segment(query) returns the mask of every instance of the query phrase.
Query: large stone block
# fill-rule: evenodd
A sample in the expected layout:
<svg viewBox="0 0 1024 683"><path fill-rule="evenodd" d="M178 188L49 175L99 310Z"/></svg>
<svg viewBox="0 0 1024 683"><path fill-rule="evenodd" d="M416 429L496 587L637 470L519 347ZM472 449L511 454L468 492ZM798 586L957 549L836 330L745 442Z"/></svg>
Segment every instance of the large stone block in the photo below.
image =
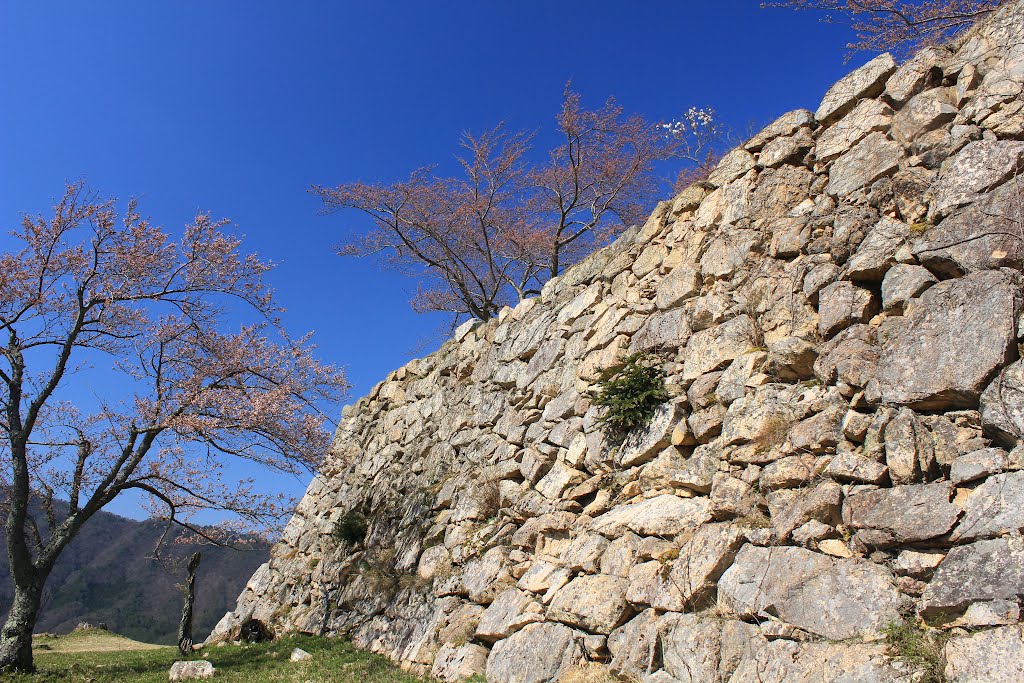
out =
<svg viewBox="0 0 1024 683"><path fill-rule="evenodd" d="M719 605L743 618L775 616L787 623L825 638L839 640L858 637L877 637L884 626L898 617L901 599L893 584L893 578L887 570L873 563L849 559L836 559L798 547L759 547L747 544L741 549L733 565L724 574L718 584Z"/></svg>
<svg viewBox="0 0 1024 683"><path fill-rule="evenodd" d="M595 633L608 634L627 619L632 612L625 598L630 582L623 577L604 575L584 575L576 578L558 590L550 604L548 611L548 618Z"/></svg>
<svg viewBox="0 0 1024 683"><path fill-rule="evenodd" d="M977 200L985 193L1005 182L1016 174L1024 163L1024 142L1010 141L984 141L971 142L955 155L943 163L938 180L928 193L930 200L930 219L935 220L948 214L956 208Z"/></svg>
<svg viewBox="0 0 1024 683"><path fill-rule="evenodd" d="M584 659L582 643L584 634L558 623L540 623L529 625L511 636L496 643L487 659L486 680L493 683L554 683L564 673Z"/></svg>
<svg viewBox="0 0 1024 683"><path fill-rule="evenodd" d="M836 197L844 197L859 189L869 186L878 179L894 174L899 168L899 163L903 157L903 148L897 143L890 140L882 132L872 132L848 152L835 160L829 172L829 182L826 188L827 193Z"/></svg>
<svg viewBox="0 0 1024 683"><path fill-rule="evenodd" d="M954 277L967 273L1003 267L1024 268L1024 218L1020 214L1024 192L1024 179L1014 179L967 207L941 221L938 225L929 229L913 245L913 255L927 268L946 277Z"/></svg>
<svg viewBox="0 0 1024 683"><path fill-rule="evenodd" d="M1021 625L1013 625L952 638L947 642L944 649L945 665L944 675L949 683L992 683L998 681L1024 681L1024 636Z"/></svg>
<svg viewBox="0 0 1024 683"><path fill-rule="evenodd" d="M711 519L709 501L705 498L684 498L666 494L639 502L620 506L594 519L591 525L591 530L609 537L619 536L628 530L640 535L671 536L693 529Z"/></svg>
<svg viewBox="0 0 1024 683"><path fill-rule="evenodd" d="M998 539L986 540L952 548L939 566L923 595L921 603L921 614L926 618L951 618L957 616L975 602L1007 599L1016 600L1019 595L1024 594L1024 541L1019 534Z"/></svg>
<svg viewBox="0 0 1024 683"><path fill-rule="evenodd" d="M889 52L878 56L832 85L824 97L815 114L817 121L826 125L848 113L861 99L874 97L884 90L886 81L896 69L896 64Z"/></svg>
<svg viewBox="0 0 1024 683"><path fill-rule="evenodd" d="M879 397L882 402L928 409L976 407L979 395L998 370L1016 358L1016 322L1020 314L1022 302L1020 276L1006 271L984 271L953 280L944 281L927 290L908 314L887 330L889 334L883 338L878 370Z"/></svg>
<svg viewBox="0 0 1024 683"><path fill-rule="evenodd" d="M893 543L912 543L926 540L946 534L956 523L960 515L960 509L951 502L953 491L949 483L941 482L934 484L899 486L889 489L880 489L855 494L847 498L844 504L843 513L845 523L857 529L870 529L890 534Z"/></svg>
<svg viewBox="0 0 1024 683"><path fill-rule="evenodd" d="M966 542L1024 531L1024 471L1015 472L993 475L971 492L964 505L965 515L951 537L954 542Z"/></svg>
<svg viewBox="0 0 1024 683"><path fill-rule="evenodd" d="M980 401L981 414L985 432L1000 442L1012 446L1024 439L1024 361L1016 361L1003 369L982 394Z"/></svg>

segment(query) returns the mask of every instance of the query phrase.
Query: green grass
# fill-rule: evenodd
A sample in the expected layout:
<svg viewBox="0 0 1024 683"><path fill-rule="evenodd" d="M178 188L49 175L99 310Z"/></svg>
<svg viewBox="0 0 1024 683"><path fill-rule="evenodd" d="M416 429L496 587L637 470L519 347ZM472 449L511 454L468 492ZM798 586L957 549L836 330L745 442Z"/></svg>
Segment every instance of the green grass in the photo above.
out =
<svg viewBox="0 0 1024 683"><path fill-rule="evenodd" d="M399 669L386 658L358 650L347 641L306 636L290 636L272 643L213 646L197 651L191 659L205 659L212 662L216 670L215 682L232 683L420 683L424 681ZM35 661L38 671L35 675L0 674L0 681L8 683L166 683L171 664L180 658L175 648L154 647L114 635L73 634L55 638L37 639ZM312 660L294 663L289 661L290 652L297 646L314 655ZM85 636L92 640L83 643Z"/></svg>
<svg viewBox="0 0 1024 683"><path fill-rule="evenodd" d="M918 676L915 680L919 683L946 683L942 654L945 639L928 633L917 625L911 615L904 615L900 620L891 622L882 629L886 637L888 653L894 660L902 662Z"/></svg>

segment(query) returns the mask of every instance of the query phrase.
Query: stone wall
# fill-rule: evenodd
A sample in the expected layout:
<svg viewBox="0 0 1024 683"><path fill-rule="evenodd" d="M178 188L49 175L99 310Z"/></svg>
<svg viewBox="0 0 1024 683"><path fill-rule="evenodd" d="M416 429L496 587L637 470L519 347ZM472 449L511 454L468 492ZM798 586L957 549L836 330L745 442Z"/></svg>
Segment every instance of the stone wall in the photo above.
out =
<svg viewBox="0 0 1024 683"><path fill-rule="evenodd" d="M883 631L902 618L922 619L945 637L945 674L953 681L1021 680L1024 673L1019 601L1024 590L1024 364L1019 359L1024 307L1024 99L1024 0L1012 3L954 47L927 49L900 66L883 54L832 86L816 112L790 111L725 157L707 181L658 206L650 218L488 324L466 324L436 354L408 363L345 412L322 473L314 480L267 565L262 566L211 638L230 638L252 617L272 628L338 635L448 682L480 672L495 683L553 682L585 660L652 681L910 681L908 665L888 656ZM673 396L648 427L615 447L604 435L589 397L598 369L615 363L624 349L662 352ZM348 541L337 529L362 515L369 522L364 539L356 523Z"/></svg>

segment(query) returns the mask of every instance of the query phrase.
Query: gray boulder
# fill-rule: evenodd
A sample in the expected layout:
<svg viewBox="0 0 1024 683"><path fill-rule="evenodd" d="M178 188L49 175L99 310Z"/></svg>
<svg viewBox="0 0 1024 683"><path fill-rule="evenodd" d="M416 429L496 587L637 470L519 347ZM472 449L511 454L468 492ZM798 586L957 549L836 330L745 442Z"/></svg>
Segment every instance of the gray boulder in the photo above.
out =
<svg viewBox="0 0 1024 683"><path fill-rule="evenodd" d="M947 620L957 616L975 602L1008 599L1014 600L1024 592L1024 539L1017 535L988 540L952 548L939 566L922 597L920 614L927 619L941 617Z"/></svg>
<svg viewBox="0 0 1024 683"><path fill-rule="evenodd" d="M819 292L818 328L823 337L828 338L840 331L854 324L867 322L878 310L878 303L873 292L847 281L841 281L830 284Z"/></svg>
<svg viewBox="0 0 1024 683"><path fill-rule="evenodd" d="M836 159L829 172L829 181L825 192L835 197L844 197L859 189L870 185L879 179L894 174L899 168L899 163L903 156L903 146L890 140L882 132L872 132L848 152Z"/></svg>
<svg viewBox="0 0 1024 683"><path fill-rule="evenodd" d="M1020 625L1014 625L951 638L944 647L945 668L944 673L948 683L991 683L997 681L1024 681L1024 636Z"/></svg>
<svg viewBox="0 0 1024 683"><path fill-rule="evenodd" d="M981 395L980 404L982 420L986 433L1002 443L1012 447L1024 438L1024 361L1016 361L1003 369Z"/></svg>
<svg viewBox="0 0 1024 683"><path fill-rule="evenodd" d="M921 266L906 264L897 264L887 271L882 282L882 306L884 310L897 313L901 312L909 301L922 293L937 282L935 276L927 269Z"/></svg>
<svg viewBox="0 0 1024 683"><path fill-rule="evenodd" d="M548 618L581 628L593 633L608 634L627 619L631 612L625 596L630 582L623 577L604 575L584 575L576 578L558 590L548 608Z"/></svg>
<svg viewBox="0 0 1024 683"><path fill-rule="evenodd" d="M960 509L950 501L954 491L949 483L942 482L932 484L900 486L854 494L845 499L843 510L844 523L858 529L868 529L884 531L891 536L893 543L909 543L923 541L946 534L956 523L960 515Z"/></svg>
<svg viewBox="0 0 1024 683"><path fill-rule="evenodd" d="M963 543L1021 531L1024 527L1024 471L993 475L971 492L965 504L965 515L951 537L953 541Z"/></svg>

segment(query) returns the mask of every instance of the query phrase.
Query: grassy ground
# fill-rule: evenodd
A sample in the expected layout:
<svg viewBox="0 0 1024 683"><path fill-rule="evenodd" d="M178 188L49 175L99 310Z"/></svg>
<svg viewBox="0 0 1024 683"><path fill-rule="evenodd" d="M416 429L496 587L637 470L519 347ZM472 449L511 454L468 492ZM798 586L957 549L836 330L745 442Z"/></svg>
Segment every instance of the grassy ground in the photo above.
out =
<svg viewBox="0 0 1024 683"><path fill-rule="evenodd" d="M203 648L191 658L210 660L216 669L215 683L422 683L419 679L400 670L384 658L357 650L345 641L293 635L272 643ZM0 674L2 683L166 683L171 664L180 658L176 649L139 643L113 634L90 632L52 638L38 638L35 647L37 673L33 675ZM289 655L296 646L314 655L312 660L295 663L289 661Z"/></svg>

